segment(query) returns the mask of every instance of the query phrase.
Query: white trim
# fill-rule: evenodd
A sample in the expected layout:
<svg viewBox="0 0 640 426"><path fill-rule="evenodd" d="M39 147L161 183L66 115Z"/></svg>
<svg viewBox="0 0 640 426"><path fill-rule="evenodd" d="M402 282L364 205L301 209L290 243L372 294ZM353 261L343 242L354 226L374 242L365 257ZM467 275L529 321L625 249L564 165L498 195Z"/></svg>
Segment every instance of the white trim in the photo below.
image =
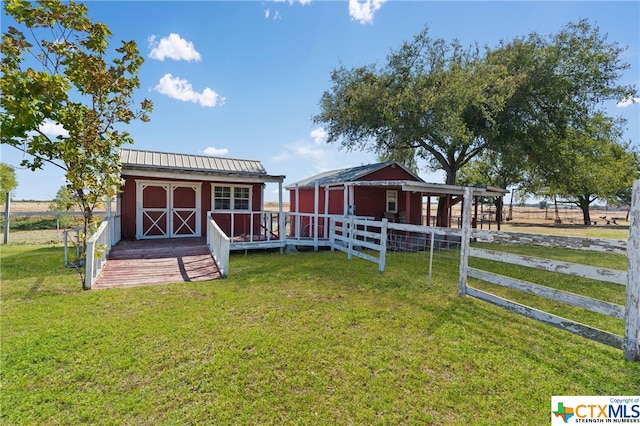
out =
<svg viewBox="0 0 640 426"><path fill-rule="evenodd" d="M224 183L220 184L215 184L211 183L211 211L215 213L216 212L223 211L227 212L232 211L245 212L249 212L253 211L252 205L253 205L253 185L236 185ZM215 187L226 187L230 188L230 204L229 209L215 209ZM235 209L234 196L234 188L249 188L249 204L248 209Z"/></svg>
<svg viewBox="0 0 640 426"><path fill-rule="evenodd" d="M178 182L136 179L136 239L199 237L202 235L201 228L201 189L202 183L198 182ZM190 218L195 214L195 227L190 234L176 234L174 227L174 188L184 187L193 189L196 195L195 204L195 208L179 208L178 211L193 211L185 220L182 216L178 215L182 223L175 223L177 230L182 229ZM144 189L151 186L162 187L166 192L166 204L164 208L157 208L143 209L143 193ZM143 227L143 217L146 211L162 212L162 214L157 220L150 219L154 222L151 227L159 228L157 224L164 216L165 228L163 235L145 235Z"/></svg>

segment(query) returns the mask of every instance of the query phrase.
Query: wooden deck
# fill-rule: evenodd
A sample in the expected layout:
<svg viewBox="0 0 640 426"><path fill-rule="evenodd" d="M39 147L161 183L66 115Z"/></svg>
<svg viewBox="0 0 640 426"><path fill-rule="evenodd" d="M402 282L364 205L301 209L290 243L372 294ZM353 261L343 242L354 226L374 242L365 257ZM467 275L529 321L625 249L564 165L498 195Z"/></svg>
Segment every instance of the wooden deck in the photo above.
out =
<svg viewBox="0 0 640 426"><path fill-rule="evenodd" d="M92 289L118 288L184 282L213 280L220 278L220 273L208 249L204 238L178 238L174 239L143 240L135 241L122 241L112 248L107 261Z"/></svg>

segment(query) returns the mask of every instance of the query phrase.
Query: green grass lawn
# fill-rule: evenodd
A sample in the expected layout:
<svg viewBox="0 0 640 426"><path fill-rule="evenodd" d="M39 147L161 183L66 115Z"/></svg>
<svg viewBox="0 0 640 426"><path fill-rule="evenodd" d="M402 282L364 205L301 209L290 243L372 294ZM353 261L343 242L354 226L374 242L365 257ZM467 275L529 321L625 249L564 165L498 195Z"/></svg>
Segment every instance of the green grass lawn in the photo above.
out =
<svg viewBox="0 0 640 426"><path fill-rule="evenodd" d="M457 257L437 255L432 286L426 287L426 257L389 252L386 271L379 275L376 265L357 259L348 262L344 253L306 252L292 254L256 253L231 255L230 277L225 280L86 292L81 290L76 272L63 268L63 250L59 247L12 245L2 247L0 424L356 424L549 424L552 395L640 395L640 363L625 362L622 352L508 312L469 297L457 297ZM591 316L598 326L619 332L619 326ZM610 262L622 262L624 257L610 255ZM587 286L587 294L601 291Z"/></svg>

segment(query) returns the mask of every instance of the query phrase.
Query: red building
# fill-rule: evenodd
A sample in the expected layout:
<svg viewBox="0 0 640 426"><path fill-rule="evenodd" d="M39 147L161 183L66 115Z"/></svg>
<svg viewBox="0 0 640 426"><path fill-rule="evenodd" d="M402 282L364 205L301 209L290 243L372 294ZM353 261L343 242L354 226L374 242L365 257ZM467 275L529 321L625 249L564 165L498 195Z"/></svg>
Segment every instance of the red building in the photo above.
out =
<svg viewBox="0 0 640 426"><path fill-rule="evenodd" d="M403 185L409 182L424 183L422 179L397 162L384 162L322 173L287 186L290 196L290 211L293 212L338 215L352 214L379 219L386 218L409 223L420 224L422 215L422 194L414 191L403 191Z"/></svg>
<svg viewBox="0 0 640 426"><path fill-rule="evenodd" d="M437 198L438 202L444 202L449 212L448 221L442 226L452 226L451 207L461 201L465 187L433 183L428 183L399 163L391 161L331 171L319 174L287 186L290 196L290 211L309 214L330 215L353 215L375 219L387 218L391 221L421 225L436 225L434 218L427 214L423 217L423 205L430 213L432 196ZM473 191L474 197L502 197L507 191L499 188L491 187L476 187ZM311 221L301 217L301 234L310 234ZM319 227L323 227L324 222L320 221Z"/></svg>
<svg viewBox="0 0 640 426"><path fill-rule="evenodd" d="M260 161L126 149L121 149L122 175L125 181L118 203L121 216L121 236L126 240L160 238L200 237L205 235L208 212L212 212L213 217L226 234L231 236L231 218L233 213L244 213L245 222L251 220L253 212L262 210L265 184L269 182L279 182L281 194L284 176L269 176ZM234 233L246 233L251 223L234 223Z"/></svg>

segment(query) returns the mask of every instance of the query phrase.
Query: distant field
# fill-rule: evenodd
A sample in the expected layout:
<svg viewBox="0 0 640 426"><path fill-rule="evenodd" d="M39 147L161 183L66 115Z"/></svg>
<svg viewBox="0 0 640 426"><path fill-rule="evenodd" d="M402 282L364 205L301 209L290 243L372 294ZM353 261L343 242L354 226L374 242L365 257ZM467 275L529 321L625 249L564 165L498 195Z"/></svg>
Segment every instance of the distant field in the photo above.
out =
<svg viewBox="0 0 640 426"><path fill-rule="evenodd" d="M49 211L49 207L52 201L12 201L10 204L10 208L12 212L29 212L33 211L36 212L40 211L45 212ZM1 207L2 211L4 212L5 207L4 204Z"/></svg>
<svg viewBox="0 0 640 426"><path fill-rule="evenodd" d="M602 209L591 209L591 218L597 224L589 226L582 225L582 212L576 208L564 208L559 210L559 215L562 222L558 224L554 223L555 214L552 208L546 209L540 209L534 206L518 206L513 208L513 220L502 222L501 229L505 231L515 232L600 238L627 239L629 223L625 220L627 211L609 211ZM62 242L62 231L49 229L40 231L36 230L11 231L11 243L32 243L39 244L53 242ZM49 212L50 201L11 201L11 212ZM479 211L479 217L493 218L493 210L489 210L487 206L483 206ZM278 211L278 202L265 202L265 210ZM480 225L484 229L497 229L497 224L493 222L485 222ZM460 209L456 207L452 210L454 218L459 217ZM289 211L289 202L284 202L283 211ZM432 218L436 213L436 206L432 205L431 213ZM0 206L0 210L4 213L4 206ZM616 224L612 223L612 218L616 218ZM426 206L423 214L426 215Z"/></svg>

